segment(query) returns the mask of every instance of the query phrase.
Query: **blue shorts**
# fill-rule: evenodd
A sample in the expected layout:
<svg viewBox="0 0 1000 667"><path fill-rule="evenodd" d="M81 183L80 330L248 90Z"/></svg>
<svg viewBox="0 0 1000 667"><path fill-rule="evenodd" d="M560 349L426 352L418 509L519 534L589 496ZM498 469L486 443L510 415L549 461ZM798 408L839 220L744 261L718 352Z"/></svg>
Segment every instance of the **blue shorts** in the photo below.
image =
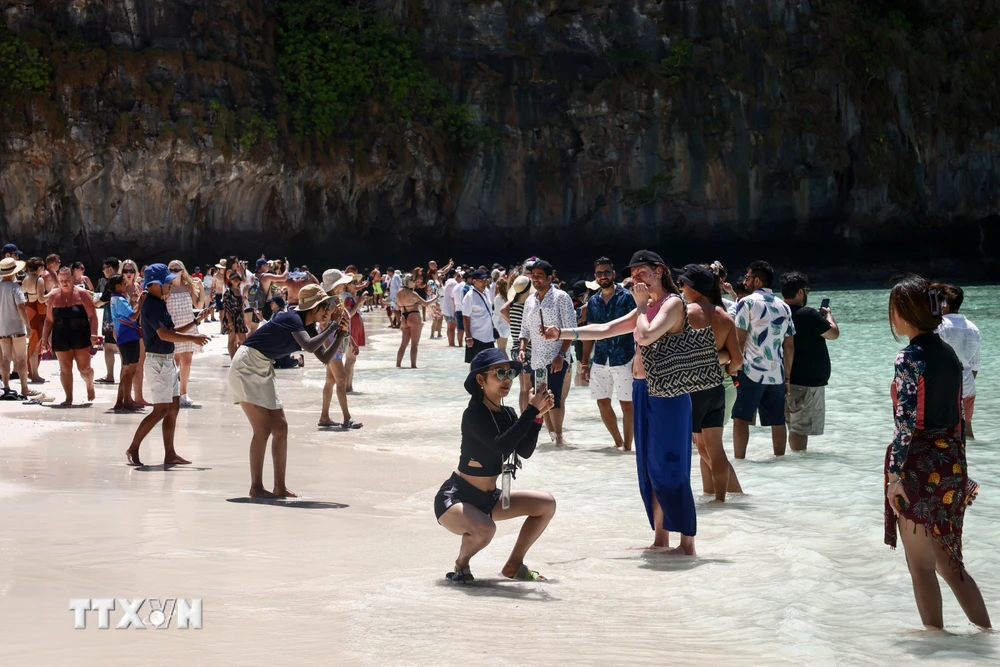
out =
<svg viewBox="0 0 1000 667"><path fill-rule="evenodd" d="M754 411L759 412L759 426L785 426L785 384L767 385L751 381L741 369L738 374L737 398L732 411L732 418L741 420L749 423L754 421Z"/></svg>
<svg viewBox="0 0 1000 667"><path fill-rule="evenodd" d="M464 331L464 322L463 315L462 311L456 311L455 316L457 323L457 331Z"/></svg>

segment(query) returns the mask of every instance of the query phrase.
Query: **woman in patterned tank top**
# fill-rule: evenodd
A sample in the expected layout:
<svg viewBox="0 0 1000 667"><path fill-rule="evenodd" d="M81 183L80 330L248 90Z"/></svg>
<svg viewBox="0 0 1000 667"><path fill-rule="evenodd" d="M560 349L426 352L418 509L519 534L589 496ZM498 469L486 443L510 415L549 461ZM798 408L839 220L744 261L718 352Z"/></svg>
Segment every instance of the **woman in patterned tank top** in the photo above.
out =
<svg viewBox="0 0 1000 667"><path fill-rule="evenodd" d="M547 327L544 331L546 339L598 340L633 333L638 347L633 362L633 412L636 458L640 492L654 536L651 548L668 548L670 531L681 533L679 546L665 551L670 554L695 555L696 513L690 482L692 407L690 394L667 398L649 395L641 349L669 335L682 333L686 322L684 302L671 278L669 268L658 254L643 249L635 253L625 271L631 271L631 293L638 307L625 316L611 322L570 329Z"/></svg>

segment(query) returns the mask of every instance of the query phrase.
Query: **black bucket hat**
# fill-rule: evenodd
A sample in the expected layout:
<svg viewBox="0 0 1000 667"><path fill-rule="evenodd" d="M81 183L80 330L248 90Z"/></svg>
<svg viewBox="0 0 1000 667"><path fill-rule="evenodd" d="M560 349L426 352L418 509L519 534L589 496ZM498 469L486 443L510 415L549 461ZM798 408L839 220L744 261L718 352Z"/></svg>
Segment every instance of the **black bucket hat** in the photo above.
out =
<svg viewBox="0 0 1000 667"><path fill-rule="evenodd" d="M509 359L503 350L496 348L489 348L478 353L473 359L471 363L471 370L464 383L464 387L469 394L475 395L480 389L475 377L493 366L509 363L514 370L521 371L522 365L519 361Z"/></svg>
<svg viewBox="0 0 1000 667"><path fill-rule="evenodd" d="M713 289L716 283L717 279L714 273L708 268L698 264L690 264L685 266L683 270L678 277L678 281L699 293L707 297L711 297Z"/></svg>

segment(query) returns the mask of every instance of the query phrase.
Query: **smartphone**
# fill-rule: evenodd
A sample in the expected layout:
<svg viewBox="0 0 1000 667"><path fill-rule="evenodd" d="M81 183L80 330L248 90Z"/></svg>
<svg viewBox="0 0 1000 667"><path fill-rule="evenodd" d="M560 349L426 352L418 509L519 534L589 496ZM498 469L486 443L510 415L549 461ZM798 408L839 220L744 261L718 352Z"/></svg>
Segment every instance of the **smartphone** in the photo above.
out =
<svg viewBox="0 0 1000 667"><path fill-rule="evenodd" d="M544 367L533 370L534 376L535 392L538 393L548 389L548 369Z"/></svg>
<svg viewBox="0 0 1000 667"><path fill-rule="evenodd" d="M823 309L829 309L831 300L828 298L824 298L821 303L820 307L821 311Z"/></svg>

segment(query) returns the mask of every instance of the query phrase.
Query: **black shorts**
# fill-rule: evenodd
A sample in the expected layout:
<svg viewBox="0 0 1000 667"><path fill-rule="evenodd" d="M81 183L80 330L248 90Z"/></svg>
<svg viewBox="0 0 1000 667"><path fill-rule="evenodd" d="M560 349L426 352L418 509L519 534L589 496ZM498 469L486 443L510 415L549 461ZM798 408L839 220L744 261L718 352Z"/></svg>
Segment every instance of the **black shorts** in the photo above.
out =
<svg viewBox="0 0 1000 667"><path fill-rule="evenodd" d="M492 491L482 491L471 484L456 473L453 473L451 477L443 483L434 499L434 508L436 517L439 521L442 515L451 507L457 504L468 504L478 509L486 515L491 516L493 510L501 496L501 491L498 487Z"/></svg>
<svg viewBox="0 0 1000 667"><path fill-rule="evenodd" d="M749 423L753 421L754 411L758 413L760 426L785 426L785 386L781 384L766 385L751 381L742 370L738 374L737 399L732 410L732 417Z"/></svg>
<svg viewBox="0 0 1000 667"><path fill-rule="evenodd" d="M550 363L546 368L548 372L548 388L553 392L554 400L554 409L558 409L562 407L562 392L565 380L570 364L568 360L564 359L563 368L559 373L553 373ZM530 369L530 374L533 389L535 386L535 380L534 369Z"/></svg>
<svg viewBox="0 0 1000 667"><path fill-rule="evenodd" d="M722 384L716 387L691 393L692 409L692 433L701 433L702 429L714 428L723 428L725 420L725 389Z"/></svg>
<svg viewBox="0 0 1000 667"><path fill-rule="evenodd" d="M118 348L121 356L122 364L126 366L138 363L140 355L140 343L138 339L132 341L118 344Z"/></svg>
<svg viewBox="0 0 1000 667"><path fill-rule="evenodd" d="M476 354L484 350L495 347L495 342L484 342L474 339L472 347L466 346L465 351L465 363L471 363Z"/></svg>

